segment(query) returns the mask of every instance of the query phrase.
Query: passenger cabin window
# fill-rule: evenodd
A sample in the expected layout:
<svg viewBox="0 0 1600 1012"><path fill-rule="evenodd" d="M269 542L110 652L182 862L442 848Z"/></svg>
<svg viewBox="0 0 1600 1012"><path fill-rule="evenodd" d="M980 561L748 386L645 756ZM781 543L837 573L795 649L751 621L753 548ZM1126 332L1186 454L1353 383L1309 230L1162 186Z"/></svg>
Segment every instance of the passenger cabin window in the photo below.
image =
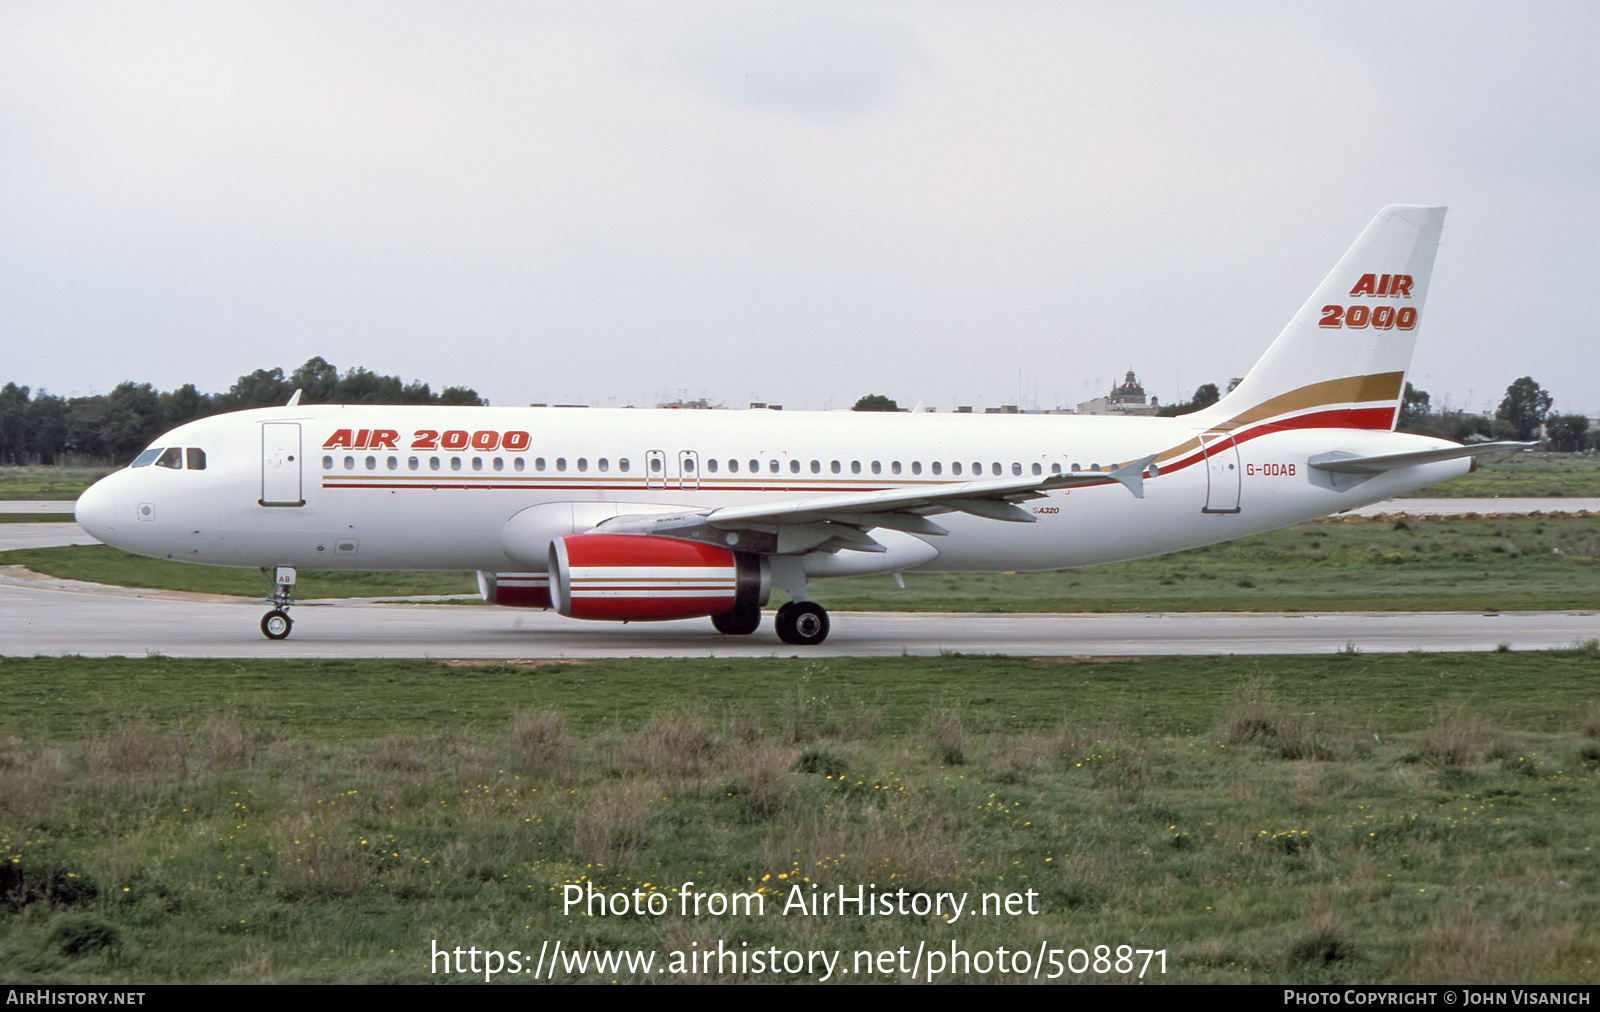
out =
<svg viewBox="0 0 1600 1012"><path fill-rule="evenodd" d="M1062 473L1060 463L1053 463L1051 466L1051 473L1054 475L1058 475Z"/></svg>
<svg viewBox="0 0 1600 1012"><path fill-rule="evenodd" d="M523 471L525 466L523 458L519 457L514 459L513 463L513 467L515 471L519 472Z"/></svg>
<svg viewBox="0 0 1600 1012"><path fill-rule="evenodd" d="M769 469L771 473L778 473L780 469L780 461L774 459L769 462Z"/></svg>
<svg viewBox="0 0 1600 1012"><path fill-rule="evenodd" d="M420 463L419 458L412 456L408 458L407 465L408 469L412 471L417 471L420 467Z"/></svg>
<svg viewBox="0 0 1600 1012"><path fill-rule="evenodd" d="M717 459L713 458L709 458L707 461L707 470L711 473L716 473L719 468L719 463Z"/></svg>
<svg viewBox="0 0 1600 1012"><path fill-rule="evenodd" d="M566 458L556 458L555 465L557 471L564 472L567 467L567 462Z"/></svg>
<svg viewBox="0 0 1600 1012"><path fill-rule="evenodd" d="M500 457L495 457L493 460L493 468L496 472L500 472L504 470L504 460Z"/></svg>
<svg viewBox="0 0 1600 1012"><path fill-rule="evenodd" d="M375 470L377 466L376 458L373 456L367 456L365 459L365 466L368 471Z"/></svg>
<svg viewBox="0 0 1600 1012"><path fill-rule="evenodd" d="M462 459L457 456L453 456L450 460L450 466L452 471L460 471L461 469Z"/></svg>
<svg viewBox="0 0 1600 1012"><path fill-rule="evenodd" d="M898 475L902 473L902 466L900 461L893 461L891 464L891 474Z"/></svg>
<svg viewBox="0 0 1600 1012"><path fill-rule="evenodd" d="M818 460L812 460L810 463L810 469L813 474L821 474L821 462Z"/></svg>
<svg viewBox="0 0 1600 1012"><path fill-rule="evenodd" d="M881 462L873 461L871 465L871 470L873 474L881 474L882 470Z"/></svg>
<svg viewBox="0 0 1600 1012"><path fill-rule="evenodd" d="M1037 476L1042 474L1042 465L1036 462L1032 464L1032 474Z"/></svg>
<svg viewBox="0 0 1600 1012"><path fill-rule="evenodd" d="M164 450L155 461L156 466L178 469L183 469L183 450L178 447L172 447Z"/></svg>
<svg viewBox="0 0 1600 1012"><path fill-rule="evenodd" d="M739 469L739 463L737 459L730 459L727 464L729 473L738 473Z"/></svg>
<svg viewBox="0 0 1600 1012"><path fill-rule="evenodd" d="M186 454L187 468L191 470L204 470L206 467L206 453L202 448L186 448Z"/></svg>
<svg viewBox="0 0 1600 1012"><path fill-rule="evenodd" d="M355 462L353 456L347 456L344 458L343 465L345 470L355 470Z"/></svg>
<svg viewBox="0 0 1600 1012"><path fill-rule="evenodd" d="M940 475L942 467L941 462L936 461L931 463L931 471L933 475Z"/></svg>
<svg viewBox="0 0 1600 1012"><path fill-rule="evenodd" d="M481 472L483 469L483 461L481 457L474 457L472 460L472 470L476 472Z"/></svg>
<svg viewBox="0 0 1600 1012"><path fill-rule="evenodd" d="M389 471L396 471L399 467L399 462L397 457L393 456L389 456L386 460L386 466Z"/></svg>
<svg viewBox="0 0 1600 1012"><path fill-rule="evenodd" d="M951 466L951 473L954 475L962 475L962 464L959 462L953 462ZM937 469L937 464L935 466Z"/></svg>
<svg viewBox="0 0 1600 1012"><path fill-rule="evenodd" d="M830 461L830 469L833 474L840 474L842 469L841 466L841 462L837 460Z"/></svg>
<svg viewBox="0 0 1600 1012"><path fill-rule="evenodd" d="M753 473L758 473L760 469L759 465L759 461L755 459L751 459L749 462L749 471Z"/></svg>
<svg viewBox="0 0 1600 1012"><path fill-rule="evenodd" d="M1022 468L1020 463L1013 462L1012 467L1012 471L1013 475L1022 475ZM1035 473L1038 473L1037 469L1037 465L1035 465Z"/></svg>
<svg viewBox="0 0 1600 1012"><path fill-rule="evenodd" d="M588 469L588 462L586 458L578 458L576 461L576 467L579 472L586 472Z"/></svg>
<svg viewBox="0 0 1600 1012"><path fill-rule="evenodd" d="M598 461L598 469L602 472L608 472L610 465L607 458L600 458Z"/></svg>
<svg viewBox="0 0 1600 1012"><path fill-rule="evenodd" d="M618 462L619 470L624 473L628 472L630 468L630 464L628 458L621 458Z"/></svg>
<svg viewBox="0 0 1600 1012"><path fill-rule="evenodd" d="M329 455L325 455L322 459L322 466L324 470L332 470L334 465L333 457ZM134 466L139 466L136 462Z"/></svg>
<svg viewBox="0 0 1600 1012"><path fill-rule="evenodd" d="M860 461L854 460L851 463L851 474L860 474L862 469Z"/></svg>
<svg viewBox="0 0 1600 1012"><path fill-rule="evenodd" d="M798 459L790 461L790 469L792 473L799 473L801 469L800 461Z"/></svg>
<svg viewBox="0 0 1600 1012"><path fill-rule="evenodd" d="M920 461L914 461L911 465L911 471L913 475L920 475L922 471L922 466Z"/></svg>
<svg viewBox="0 0 1600 1012"><path fill-rule="evenodd" d="M152 447L147 449L142 452L131 462L130 467L141 467L148 466L154 462L162 453L162 448L156 448ZM326 466L331 466L331 458L324 458L329 462Z"/></svg>

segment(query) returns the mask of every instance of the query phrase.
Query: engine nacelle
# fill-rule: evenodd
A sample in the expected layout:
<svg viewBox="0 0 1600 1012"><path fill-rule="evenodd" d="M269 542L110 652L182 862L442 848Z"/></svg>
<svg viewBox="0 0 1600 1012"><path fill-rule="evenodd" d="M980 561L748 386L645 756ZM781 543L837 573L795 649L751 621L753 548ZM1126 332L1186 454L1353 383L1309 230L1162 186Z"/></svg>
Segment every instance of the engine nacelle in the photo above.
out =
<svg viewBox="0 0 1600 1012"><path fill-rule="evenodd" d="M488 604L513 607L525 607L547 609L552 607L549 578L546 573L521 572L510 572L502 573L479 571L477 575L481 598Z"/></svg>
<svg viewBox="0 0 1600 1012"><path fill-rule="evenodd" d="M657 621L712 616L765 605L770 591L770 569L763 558L717 546L653 536L588 533L560 537L551 543L549 553L550 595L559 614L576 618L621 621Z"/></svg>

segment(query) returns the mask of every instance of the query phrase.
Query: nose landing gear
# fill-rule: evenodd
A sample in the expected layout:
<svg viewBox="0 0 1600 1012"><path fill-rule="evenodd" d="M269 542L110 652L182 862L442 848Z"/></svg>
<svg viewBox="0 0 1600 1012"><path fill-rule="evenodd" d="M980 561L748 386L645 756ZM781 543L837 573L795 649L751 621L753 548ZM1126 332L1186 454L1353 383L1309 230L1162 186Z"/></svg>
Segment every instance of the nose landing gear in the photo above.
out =
<svg viewBox="0 0 1600 1012"><path fill-rule="evenodd" d="M296 581L296 571L291 567L275 567L272 571L263 570L264 574L268 575L271 589L266 600L274 607L261 618L260 627L263 635L272 640L281 640L288 637L294 625L287 612L291 605L292 592Z"/></svg>
<svg viewBox="0 0 1600 1012"><path fill-rule="evenodd" d="M281 609L274 609L266 614L261 621L261 630L268 639L280 640L286 638L292 629L292 621L287 612Z"/></svg>

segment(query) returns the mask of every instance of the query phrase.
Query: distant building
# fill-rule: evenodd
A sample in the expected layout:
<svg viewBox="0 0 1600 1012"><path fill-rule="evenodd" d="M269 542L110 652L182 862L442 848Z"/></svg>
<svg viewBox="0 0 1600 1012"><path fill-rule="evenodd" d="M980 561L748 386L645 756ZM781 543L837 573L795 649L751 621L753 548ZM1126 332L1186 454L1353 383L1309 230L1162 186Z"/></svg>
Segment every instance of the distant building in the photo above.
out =
<svg viewBox="0 0 1600 1012"><path fill-rule="evenodd" d="M712 405L705 398L693 400L679 400L657 404L657 408L666 409L701 410L714 410L719 409L721 405Z"/></svg>
<svg viewBox="0 0 1600 1012"><path fill-rule="evenodd" d="M1159 412L1159 401L1153 397L1147 398L1145 390L1138 381L1134 371L1129 369L1122 384L1113 388L1108 395L1077 404L1077 413L1087 415L1112 415L1116 414L1150 416Z"/></svg>

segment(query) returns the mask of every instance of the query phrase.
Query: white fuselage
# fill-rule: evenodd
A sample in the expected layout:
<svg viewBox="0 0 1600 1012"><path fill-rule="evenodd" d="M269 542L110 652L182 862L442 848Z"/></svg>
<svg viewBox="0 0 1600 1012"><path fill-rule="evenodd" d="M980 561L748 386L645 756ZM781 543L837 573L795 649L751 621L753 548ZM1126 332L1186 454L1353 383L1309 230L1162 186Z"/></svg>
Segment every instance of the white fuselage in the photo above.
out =
<svg viewBox="0 0 1600 1012"><path fill-rule="evenodd" d="M581 504L621 503L626 514L702 509L818 495L1098 469L1158 453L1159 474L1144 481L1142 499L1115 482L1048 493L1021 506L1035 523L1006 522L957 512L934 515L948 536L917 535L936 555L899 537L885 554L839 551L806 564L818 576L916 569L953 572L1047 570L1115 562L1215 543L1356 507L1457 476L1470 467L1465 459L1401 468L1371 477L1341 491L1315 480L1307 458L1332 451L1369 455L1436 449L1452 443L1375 429L1264 427L1231 445L1206 448L1199 427L1181 418L1117 418L1038 415L299 405L232 413L185 424L155 441L154 447L204 450L204 469L147 464L118 471L86 492L77 506L80 523L106 543L143 555L210 565L318 569L527 571L538 563L506 554L503 535L511 518L532 507L574 503L573 532L591 526Z"/></svg>

